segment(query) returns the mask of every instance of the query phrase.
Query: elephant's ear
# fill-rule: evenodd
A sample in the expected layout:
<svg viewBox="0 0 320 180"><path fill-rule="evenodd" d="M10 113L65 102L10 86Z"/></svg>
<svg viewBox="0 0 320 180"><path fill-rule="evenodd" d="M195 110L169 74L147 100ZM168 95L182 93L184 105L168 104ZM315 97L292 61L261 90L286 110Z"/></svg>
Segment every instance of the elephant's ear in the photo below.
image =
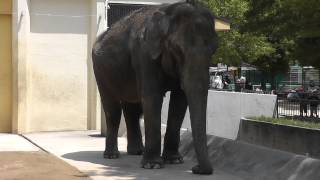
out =
<svg viewBox="0 0 320 180"><path fill-rule="evenodd" d="M163 50L163 43L166 36L168 32L169 26L169 17L168 17L162 12L155 12L148 22L147 21L144 37L146 44L146 49L150 55L152 59L157 59L161 54Z"/></svg>

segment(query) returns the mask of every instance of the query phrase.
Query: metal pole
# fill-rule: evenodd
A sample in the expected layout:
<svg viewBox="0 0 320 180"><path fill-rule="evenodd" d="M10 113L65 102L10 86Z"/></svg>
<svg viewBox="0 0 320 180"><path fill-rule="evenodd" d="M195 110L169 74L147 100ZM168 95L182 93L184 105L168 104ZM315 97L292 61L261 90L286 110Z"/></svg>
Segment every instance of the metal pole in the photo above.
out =
<svg viewBox="0 0 320 180"><path fill-rule="evenodd" d="M278 95L277 94L276 103L276 113L278 119L279 117L279 105L278 101L279 101Z"/></svg>

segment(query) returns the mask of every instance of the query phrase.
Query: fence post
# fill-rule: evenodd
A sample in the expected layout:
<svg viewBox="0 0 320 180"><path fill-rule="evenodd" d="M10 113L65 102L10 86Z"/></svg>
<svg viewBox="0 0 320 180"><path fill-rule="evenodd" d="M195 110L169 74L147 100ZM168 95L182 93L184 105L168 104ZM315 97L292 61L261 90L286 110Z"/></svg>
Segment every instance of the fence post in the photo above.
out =
<svg viewBox="0 0 320 180"><path fill-rule="evenodd" d="M273 115L273 119L276 115L277 118L279 118L278 107L278 95L277 95L275 107Z"/></svg>

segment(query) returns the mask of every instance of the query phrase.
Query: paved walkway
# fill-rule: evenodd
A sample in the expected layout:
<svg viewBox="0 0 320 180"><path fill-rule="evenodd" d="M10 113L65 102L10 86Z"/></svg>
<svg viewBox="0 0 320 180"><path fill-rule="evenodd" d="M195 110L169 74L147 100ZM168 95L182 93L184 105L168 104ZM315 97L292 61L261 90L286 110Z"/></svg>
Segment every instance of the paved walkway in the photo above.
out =
<svg viewBox="0 0 320 180"><path fill-rule="evenodd" d="M0 179L3 180L90 180L90 178L73 167L59 159L54 156L41 151L34 151L30 152L22 151L16 152L13 151L9 152L0 152Z"/></svg>
<svg viewBox="0 0 320 180"><path fill-rule="evenodd" d="M24 135L28 140L17 135L5 134L0 134L0 180L65 180L89 180L90 178L94 180L121 180L125 179L144 180L190 180L194 179L205 180L253 180L257 179L280 180L288 179L293 180L320 180L320 161L318 160L281 151L262 147L237 141L230 140L213 136L208 136L208 146L210 159L215 166L216 170L213 175L207 176L193 175L190 170L194 164L195 155L192 145L192 136L189 132L182 135L182 144L180 150L186 156L184 164L176 165L166 165L164 169L147 170L140 168L140 164L141 156L130 156L126 154L126 138L118 138L121 155L120 159L105 159L102 157L105 138L99 136L100 133L96 131L72 131L70 132L53 132L26 134ZM36 146L29 142L33 142Z"/></svg>
<svg viewBox="0 0 320 180"><path fill-rule="evenodd" d="M39 151L40 149L32 144L22 137L18 135L14 134L12 134L0 133L0 152L3 151Z"/></svg>
<svg viewBox="0 0 320 180"><path fill-rule="evenodd" d="M0 134L0 179L3 180L90 180L90 178L65 162L50 154L45 152L22 137L18 135L10 134Z"/></svg>
<svg viewBox="0 0 320 180"><path fill-rule="evenodd" d="M241 179L217 170L213 175L207 176L201 176L192 174L190 170L194 163L195 162L188 161L180 165L166 165L165 169L148 170L140 168L140 164L141 156L130 156L126 154L126 138L118 138L119 150L121 151L121 155L120 159L104 159L102 156L104 148L104 144L105 138L99 136L99 132L95 131L75 131L71 132L61 132L41 133L25 134L26 137L49 152L64 160L81 171L88 175L95 180L106 180L129 179L146 180L150 179L155 180L169 180L173 179L178 180L189 180L193 179L206 180L241 180Z"/></svg>

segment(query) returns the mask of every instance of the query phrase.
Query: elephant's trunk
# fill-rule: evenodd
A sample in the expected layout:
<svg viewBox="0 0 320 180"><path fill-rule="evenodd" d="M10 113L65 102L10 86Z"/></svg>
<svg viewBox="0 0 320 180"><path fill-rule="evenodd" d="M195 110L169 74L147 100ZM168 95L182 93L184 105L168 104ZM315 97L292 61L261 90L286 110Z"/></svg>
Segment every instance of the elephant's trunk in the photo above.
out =
<svg viewBox="0 0 320 180"><path fill-rule="evenodd" d="M206 126L206 114L207 104L208 88L209 78L208 65L204 63L199 65L189 66L185 73L184 72L183 88L187 97L189 107L193 140L194 146L198 161L199 165L193 168L193 172L197 174L212 174L212 167L209 160L208 155L207 147Z"/></svg>

